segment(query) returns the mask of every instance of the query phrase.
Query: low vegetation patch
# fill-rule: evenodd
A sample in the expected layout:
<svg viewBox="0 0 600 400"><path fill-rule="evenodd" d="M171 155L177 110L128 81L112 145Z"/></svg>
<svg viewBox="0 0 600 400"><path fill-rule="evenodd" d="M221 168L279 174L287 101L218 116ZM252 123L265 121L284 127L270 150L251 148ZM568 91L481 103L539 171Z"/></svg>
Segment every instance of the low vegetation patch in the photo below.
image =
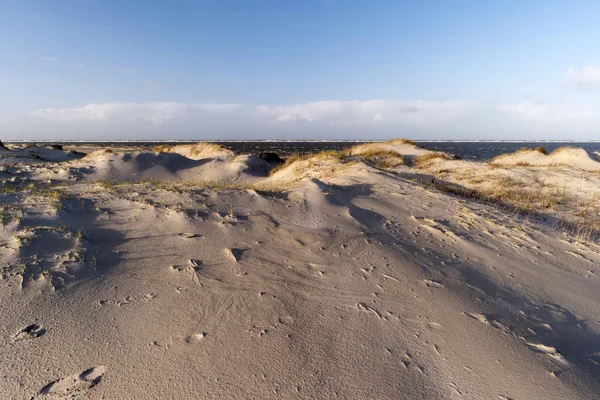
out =
<svg viewBox="0 0 600 400"><path fill-rule="evenodd" d="M153 147L153 151L154 153L167 152L173 147L172 145L168 145L162 144L164 145L157 145Z"/></svg>
<svg viewBox="0 0 600 400"><path fill-rule="evenodd" d="M546 188L542 186L532 188L528 187L521 182L517 182L508 178L505 182L496 184L489 190L484 191L482 194L493 201L500 201L506 203L513 204L518 208L525 211L544 209L556 209L557 205L567 204L568 197L565 189L555 188Z"/></svg>
<svg viewBox="0 0 600 400"><path fill-rule="evenodd" d="M448 160L450 159L446 154L439 152L430 152L417 156L413 161L413 166L417 167L422 166L428 162L429 161L436 159Z"/></svg>
<svg viewBox="0 0 600 400"><path fill-rule="evenodd" d="M273 175L279 171L287 168L296 163L307 161L307 168L312 168L316 164L320 162L325 161L328 159L334 159L340 161L344 161L347 156L346 151L326 150L321 152L315 153L299 154L293 155L285 159L283 163L277 166L270 170L269 175Z"/></svg>
<svg viewBox="0 0 600 400"><path fill-rule="evenodd" d="M55 205L60 208L62 201L72 198L71 196L67 191L65 184L58 185L34 183L28 183L26 184L15 184L5 185L0 188L0 193L5 194L27 194L33 197L37 197L51 200Z"/></svg>
<svg viewBox="0 0 600 400"><path fill-rule="evenodd" d="M4 226L14 221L20 221L23 216L23 210L19 206L4 204L0 204L0 225Z"/></svg>
<svg viewBox="0 0 600 400"><path fill-rule="evenodd" d="M372 165L380 169L387 169L396 167L404 164L403 157L398 151L374 148L361 153L357 156L359 157L368 164Z"/></svg>
<svg viewBox="0 0 600 400"><path fill-rule="evenodd" d="M392 140L392 142L396 142L402 144L407 144L412 145L418 147L419 147L417 143L414 141L409 139L403 138L400 139Z"/></svg>
<svg viewBox="0 0 600 400"><path fill-rule="evenodd" d="M222 145L214 143L202 142L194 144L190 144L168 145L168 144L153 146L153 153L176 153L186 157L196 159L227 156L233 156L234 153Z"/></svg>
<svg viewBox="0 0 600 400"><path fill-rule="evenodd" d="M448 185L442 184L440 188L467 197L476 198L514 207L518 210L524 212L548 209L556 209L557 206L567 204L569 200L566 190L561 188L553 188L542 185L531 186L520 180L507 177L495 178L491 186L468 189L452 184ZM455 189L459 187L462 189Z"/></svg>
<svg viewBox="0 0 600 400"><path fill-rule="evenodd" d="M600 202L594 195L592 197L581 201L578 205L578 211L575 216L576 217L574 221L566 223L564 227L575 233L577 238L583 241L594 241L600 234Z"/></svg>
<svg viewBox="0 0 600 400"><path fill-rule="evenodd" d="M532 152L536 152L546 155L548 154L545 148L541 146L540 146L533 148L524 147L511 154L527 153ZM501 156L505 155L503 154L504 155L499 155Z"/></svg>
<svg viewBox="0 0 600 400"><path fill-rule="evenodd" d="M499 179L495 178L495 182L491 186L470 188L442 180L434 179L419 182L428 186L466 198L473 199L496 204L523 214L539 215L545 211L553 211L560 227L568 231L578 240L584 242L596 242L600 232L600 202L594 198L584 201L578 201L570 197L564 188L550 187L542 183L533 186L522 181L508 177L504 177Z"/></svg>
<svg viewBox="0 0 600 400"><path fill-rule="evenodd" d="M142 179L138 180L99 180L94 183L109 191L116 191L134 186L142 186L156 190L162 190L180 193L188 193L198 189L206 188L216 190L230 190L234 189L249 190L254 190L263 193L268 193L272 191L260 188L257 184L231 183L215 180L185 181L175 181L151 179Z"/></svg>
<svg viewBox="0 0 600 400"><path fill-rule="evenodd" d="M227 149L223 146L218 144L212 143L199 143L192 146L190 150L190 155L194 156L198 156L206 154L216 153Z"/></svg>
<svg viewBox="0 0 600 400"><path fill-rule="evenodd" d="M555 154L568 150L576 150L578 149L571 146L563 146L554 150L549 154L551 155Z"/></svg>

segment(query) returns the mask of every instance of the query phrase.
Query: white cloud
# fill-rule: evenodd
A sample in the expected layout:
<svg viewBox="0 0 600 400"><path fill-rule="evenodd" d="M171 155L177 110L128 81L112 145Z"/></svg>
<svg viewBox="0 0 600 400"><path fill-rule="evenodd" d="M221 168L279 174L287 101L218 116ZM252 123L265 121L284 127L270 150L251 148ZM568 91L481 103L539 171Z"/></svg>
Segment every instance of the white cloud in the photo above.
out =
<svg viewBox="0 0 600 400"><path fill-rule="evenodd" d="M3 125L4 132L20 140L18 133L22 128L32 138L88 138L132 138L147 139L151 138L236 139L321 139L325 138L370 139L395 137L473 139L496 139L551 138L570 139L578 137L592 139L596 137L596 127L600 122L598 109L529 102L509 104L481 101L370 100L339 101L334 100L282 105L215 104L193 104L176 102L128 103L98 103L72 108L48 108L36 110L27 117Z"/></svg>
<svg viewBox="0 0 600 400"><path fill-rule="evenodd" d="M581 68L577 68L572 66L568 68L566 75L567 82L573 86L578 89L583 89L600 88L600 66L590 65Z"/></svg>
<svg viewBox="0 0 600 400"><path fill-rule="evenodd" d="M285 122L303 121L318 123L359 124L382 120L382 115L386 114L386 121L399 123L420 124L424 122L435 124L447 122L474 109L479 103L459 102L434 102L412 101L373 100L369 101L325 101L286 105L262 105L256 106L237 104L192 104L172 102L137 103L101 103L72 108L47 108L34 111L30 116L55 121L110 121L137 120L158 123L183 117L205 116L224 116L237 118L248 117L266 121Z"/></svg>
<svg viewBox="0 0 600 400"><path fill-rule="evenodd" d="M76 121L110 121L115 122L128 120L133 121L143 121L155 123L160 123L166 120L173 119L185 109L186 105L177 103L150 103L146 104L130 103L105 103L101 104L91 104L77 108L50 108L37 110L32 113L33 117L61 122Z"/></svg>
<svg viewBox="0 0 600 400"><path fill-rule="evenodd" d="M45 57L40 57L41 60L49 62L55 62L59 60L54 57L44 56Z"/></svg>
<svg viewBox="0 0 600 400"><path fill-rule="evenodd" d="M292 113L288 114L282 114L275 119L279 122L284 122L302 121L311 122L311 120L305 117L299 115L295 113Z"/></svg>
<svg viewBox="0 0 600 400"><path fill-rule="evenodd" d="M552 104L525 102L520 103L501 106L500 109L506 111L517 114L528 119L536 119L546 121L569 120L582 120L594 117L594 113L589 108L574 107Z"/></svg>
<svg viewBox="0 0 600 400"><path fill-rule="evenodd" d="M256 107L257 112L267 117L275 115L275 119L280 121L301 120L314 122L339 124L343 125L350 124L362 124L377 121L381 121L384 114L387 122L394 123L420 124L426 121L430 124L437 124L447 122L473 109L479 103L471 102L436 102L414 101L380 100L355 101L326 101L312 102L289 105L269 106L265 105Z"/></svg>
<svg viewBox="0 0 600 400"><path fill-rule="evenodd" d="M204 113L218 115L233 113L241 107L234 104L205 104L197 105L173 102L154 102L152 103L106 103L90 104L77 108L47 108L34 111L30 116L52 121L64 122L73 121L132 122L139 121L159 124L168 121Z"/></svg>

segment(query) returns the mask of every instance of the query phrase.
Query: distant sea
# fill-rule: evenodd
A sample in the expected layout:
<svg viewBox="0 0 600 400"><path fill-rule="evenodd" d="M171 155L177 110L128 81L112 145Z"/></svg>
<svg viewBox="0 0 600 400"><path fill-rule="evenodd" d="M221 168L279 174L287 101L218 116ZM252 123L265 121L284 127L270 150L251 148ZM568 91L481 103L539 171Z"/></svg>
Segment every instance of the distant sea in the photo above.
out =
<svg viewBox="0 0 600 400"><path fill-rule="evenodd" d="M486 161L500 154L514 152L524 147L531 148L542 146L549 152L564 146L580 147L590 152L600 152L600 141L575 142L565 141L438 141L416 141L422 148L450 153L467 160L480 161ZM327 150L340 150L358 144L365 143L365 141L214 141L236 152L257 155L263 152L274 152L284 157L296 154L303 154ZM49 144L105 146L127 146L140 147L140 149L149 149L156 145L167 144L187 144L196 143L196 141L76 141L43 142L45 144ZM42 142L34 142L26 142L30 144Z"/></svg>
<svg viewBox="0 0 600 400"><path fill-rule="evenodd" d="M569 142L563 141L559 142L541 141L525 141L521 142L513 141L499 141L495 142L487 141L422 141L417 143L422 147L432 150L445 152L456 155L466 160L479 161L487 161L501 154L514 152L522 148L535 148L541 146L549 153L558 148L566 146L583 148L589 152L593 152L600 151L600 142Z"/></svg>

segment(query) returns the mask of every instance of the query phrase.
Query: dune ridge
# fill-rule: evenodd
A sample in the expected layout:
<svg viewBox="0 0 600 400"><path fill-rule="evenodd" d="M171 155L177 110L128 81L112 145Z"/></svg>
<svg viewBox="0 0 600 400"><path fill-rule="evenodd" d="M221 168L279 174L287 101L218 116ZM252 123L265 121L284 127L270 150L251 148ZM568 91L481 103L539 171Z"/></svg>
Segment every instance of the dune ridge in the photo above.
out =
<svg viewBox="0 0 600 400"><path fill-rule="evenodd" d="M550 154L534 149L524 149L511 154L506 154L496 157L490 161L492 164L501 165L538 166L567 166L588 171L600 171L600 160L598 156L581 149L565 146L555 150Z"/></svg>
<svg viewBox="0 0 600 400"><path fill-rule="evenodd" d="M155 153L166 152L179 154L191 159L196 160L209 158L226 159L234 157L234 153L223 146L212 143L200 142L196 144L186 144L169 146L171 145L155 146L153 150Z"/></svg>

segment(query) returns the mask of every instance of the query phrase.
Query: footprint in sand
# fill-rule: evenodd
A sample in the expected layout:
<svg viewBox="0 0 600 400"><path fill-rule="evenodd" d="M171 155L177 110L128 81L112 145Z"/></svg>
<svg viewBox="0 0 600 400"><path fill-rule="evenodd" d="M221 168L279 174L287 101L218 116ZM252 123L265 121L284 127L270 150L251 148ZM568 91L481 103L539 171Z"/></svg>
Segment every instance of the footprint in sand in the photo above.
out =
<svg viewBox="0 0 600 400"><path fill-rule="evenodd" d="M442 329L442 325L436 322L431 322L427 324L427 326L428 328L434 330L440 330Z"/></svg>
<svg viewBox="0 0 600 400"><path fill-rule="evenodd" d="M499 330L503 333L507 335L511 334L511 329L499 321L491 319L487 316L483 314L477 313L463 313L466 315L480 322Z"/></svg>
<svg viewBox="0 0 600 400"><path fill-rule="evenodd" d="M487 318L484 314L476 313L464 313L468 316L481 322L485 324L489 324L489 322Z"/></svg>
<svg viewBox="0 0 600 400"><path fill-rule="evenodd" d="M188 265L171 265L170 268L175 271L181 272L193 270L193 271L198 272L202 269L203 263L201 260L195 259L190 259L188 263Z"/></svg>
<svg viewBox="0 0 600 400"><path fill-rule="evenodd" d="M32 324L22 329L19 333L14 336L14 342L25 340L32 339L42 336L46 333L46 329L42 328L39 324Z"/></svg>
<svg viewBox="0 0 600 400"><path fill-rule="evenodd" d="M543 344L539 344L527 342L528 347L532 350L539 353L545 354L557 361L565 365L569 364L568 362L557 349L551 346L547 346Z"/></svg>
<svg viewBox="0 0 600 400"><path fill-rule="evenodd" d="M189 262L191 267L194 271L198 272L202 269L203 263L201 260L194 259L190 259Z"/></svg>
<svg viewBox="0 0 600 400"><path fill-rule="evenodd" d="M438 282L431 280L426 279L422 281L426 284L425 285L429 287L442 288L444 287L444 285Z"/></svg>
<svg viewBox="0 0 600 400"><path fill-rule="evenodd" d="M326 274L325 266L313 263L309 263L308 265L308 269L309 273L314 274L312 275L322 276Z"/></svg>
<svg viewBox="0 0 600 400"><path fill-rule="evenodd" d="M364 312L369 312L373 313L378 316L378 318L382 319L384 318L382 314L377 310L371 307L365 303L363 302L361 302L356 305L358 309Z"/></svg>
<svg viewBox="0 0 600 400"><path fill-rule="evenodd" d="M185 232L187 233L182 233L178 235L178 236L182 238L189 239L194 238L202 236L200 235L191 233Z"/></svg>
<svg viewBox="0 0 600 400"><path fill-rule="evenodd" d="M83 398L87 392L101 382L103 374L107 371L104 366L98 366L84 371L81 374L59 379L48 384L41 389L38 394L40 399L45 398L58 400L62 400L78 398Z"/></svg>
<svg viewBox="0 0 600 400"><path fill-rule="evenodd" d="M244 253L247 249L237 248L225 248L225 253L236 262L239 262L242 257Z"/></svg>
<svg viewBox="0 0 600 400"><path fill-rule="evenodd" d="M205 338L207 334L206 332L202 332L200 333L195 333L191 335L186 338L186 343L190 344L196 342L198 342Z"/></svg>

